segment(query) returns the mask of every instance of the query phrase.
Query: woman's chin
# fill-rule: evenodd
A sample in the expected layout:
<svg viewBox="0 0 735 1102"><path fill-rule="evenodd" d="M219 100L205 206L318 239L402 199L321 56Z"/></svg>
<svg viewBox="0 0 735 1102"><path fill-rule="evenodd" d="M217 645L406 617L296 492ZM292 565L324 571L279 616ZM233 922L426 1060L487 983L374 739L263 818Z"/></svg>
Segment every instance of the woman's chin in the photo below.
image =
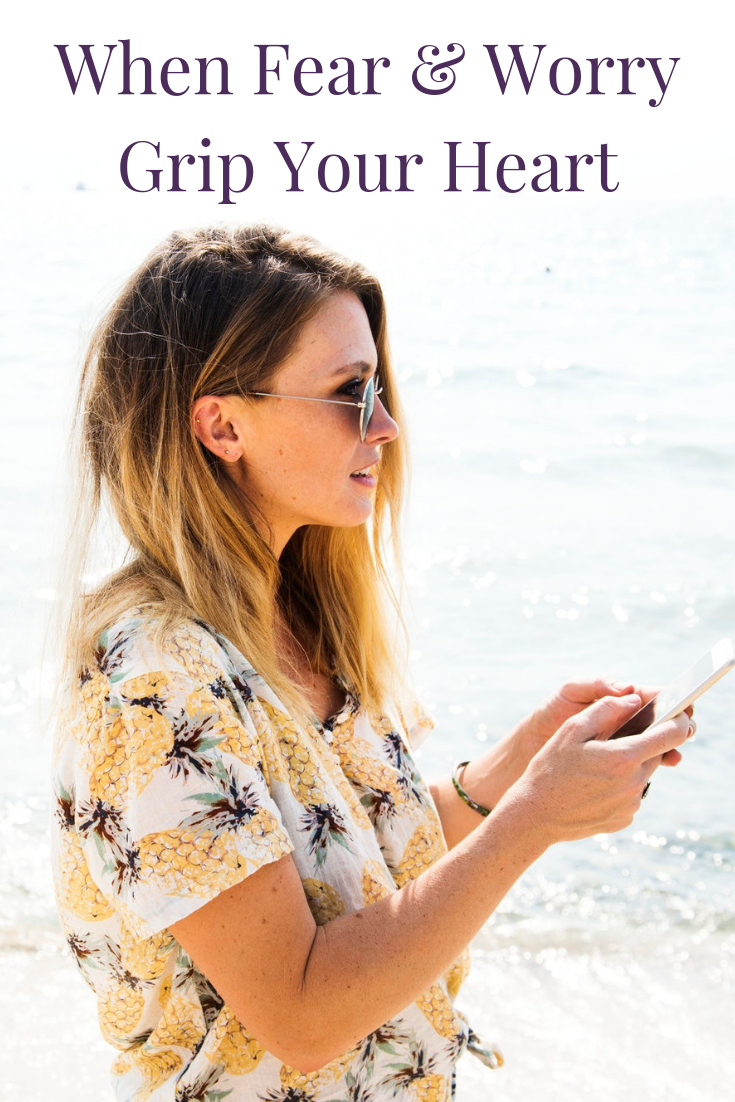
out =
<svg viewBox="0 0 735 1102"><path fill-rule="evenodd" d="M332 511L330 518L311 522L326 524L333 527L355 527L365 522L373 513L373 502L372 495L361 494L358 500L352 501L343 509Z"/></svg>

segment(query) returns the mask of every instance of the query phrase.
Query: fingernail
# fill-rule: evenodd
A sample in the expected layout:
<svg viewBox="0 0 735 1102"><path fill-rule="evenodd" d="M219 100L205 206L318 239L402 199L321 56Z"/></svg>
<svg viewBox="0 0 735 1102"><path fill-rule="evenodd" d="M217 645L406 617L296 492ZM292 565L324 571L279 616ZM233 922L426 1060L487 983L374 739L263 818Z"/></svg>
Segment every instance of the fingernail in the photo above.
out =
<svg viewBox="0 0 735 1102"><path fill-rule="evenodd" d="M611 687L621 692L628 691L632 689L633 687L631 683L625 683L618 681L611 682Z"/></svg>
<svg viewBox="0 0 735 1102"><path fill-rule="evenodd" d="M636 694L632 694L626 699L625 703L632 707L638 706L641 702L641 698Z"/></svg>
<svg viewBox="0 0 735 1102"><path fill-rule="evenodd" d="M687 736L687 740L693 737L694 733L694 727L690 724L688 728Z"/></svg>

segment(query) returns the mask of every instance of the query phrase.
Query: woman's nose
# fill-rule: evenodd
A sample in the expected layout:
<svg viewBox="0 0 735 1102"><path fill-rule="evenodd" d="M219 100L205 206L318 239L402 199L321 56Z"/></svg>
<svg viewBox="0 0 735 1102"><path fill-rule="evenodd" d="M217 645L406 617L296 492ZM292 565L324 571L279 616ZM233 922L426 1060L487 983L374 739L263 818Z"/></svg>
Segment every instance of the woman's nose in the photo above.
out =
<svg viewBox="0 0 735 1102"><path fill-rule="evenodd" d="M389 415L380 398L376 396L373 410L368 427L365 440L378 444L389 442L397 437L399 433L399 426Z"/></svg>

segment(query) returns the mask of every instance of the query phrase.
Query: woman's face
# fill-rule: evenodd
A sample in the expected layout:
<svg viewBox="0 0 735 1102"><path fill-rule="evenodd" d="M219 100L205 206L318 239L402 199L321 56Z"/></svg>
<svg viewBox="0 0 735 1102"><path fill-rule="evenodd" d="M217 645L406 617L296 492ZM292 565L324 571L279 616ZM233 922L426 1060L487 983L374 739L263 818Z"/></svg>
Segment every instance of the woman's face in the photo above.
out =
<svg viewBox="0 0 735 1102"><path fill-rule="evenodd" d="M274 552L278 557L293 533L304 524L354 527L370 517L377 464L382 446L397 437L398 427L377 398L364 442L359 433L360 410L351 404L360 401L367 381L376 371L377 353L365 309L353 292L339 292L330 297L313 318L304 325L294 350L265 389L276 394L342 401L344 405L272 397L251 399L202 397L194 405L195 428L200 439L226 463L229 473L261 510L274 532ZM355 473L371 467L370 477L356 478Z"/></svg>

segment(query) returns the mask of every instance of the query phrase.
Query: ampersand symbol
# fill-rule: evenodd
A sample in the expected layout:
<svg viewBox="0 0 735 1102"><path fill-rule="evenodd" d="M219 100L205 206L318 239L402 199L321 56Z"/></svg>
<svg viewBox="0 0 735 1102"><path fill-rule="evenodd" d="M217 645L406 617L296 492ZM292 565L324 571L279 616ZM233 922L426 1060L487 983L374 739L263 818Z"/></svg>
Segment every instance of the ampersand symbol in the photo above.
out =
<svg viewBox="0 0 735 1102"><path fill-rule="evenodd" d="M432 45L425 45L419 49L418 53L421 63L413 72L412 81L415 88L423 93L432 95L443 94L451 89L454 85L456 77L453 67L463 60L465 53L463 46L458 43L450 43L447 47L447 52L452 55L456 49L461 50L461 55L453 59L434 63L426 59L424 55L427 50L434 59L440 55L439 47ZM426 66L430 66L429 79L442 87L425 87L418 78L419 70Z"/></svg>

